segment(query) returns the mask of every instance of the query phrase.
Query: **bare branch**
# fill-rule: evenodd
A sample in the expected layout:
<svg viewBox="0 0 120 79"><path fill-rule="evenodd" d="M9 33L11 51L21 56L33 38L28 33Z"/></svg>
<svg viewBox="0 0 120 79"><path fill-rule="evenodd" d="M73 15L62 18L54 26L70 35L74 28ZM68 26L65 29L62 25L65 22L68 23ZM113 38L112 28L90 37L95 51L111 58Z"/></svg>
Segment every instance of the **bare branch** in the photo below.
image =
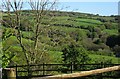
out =
<svg viewBox="0 0 120 79"><path fill-rule="evenodd" d="M14 7L10 1L8 0L8 4L10 5L13 10L14 11L15 11Z"/></svg>

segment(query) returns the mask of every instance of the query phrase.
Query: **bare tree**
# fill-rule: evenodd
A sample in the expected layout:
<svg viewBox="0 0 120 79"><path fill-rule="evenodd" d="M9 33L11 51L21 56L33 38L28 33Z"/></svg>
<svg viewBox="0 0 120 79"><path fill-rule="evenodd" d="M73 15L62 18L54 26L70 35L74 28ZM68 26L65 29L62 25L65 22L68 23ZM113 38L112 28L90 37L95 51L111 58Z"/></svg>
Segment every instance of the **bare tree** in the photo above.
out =
<svg viewBox="0 0 120 79"><path fill-rule="evenodd" d="M26 50L23 44L22 43L22 31L20 29L20 23L21 17L20 19L21 15L21 12L23 4L22 0L19 0L18 2L15 0L12 2L9 0L5 0L5 2L3 1L4 6L7 10L8 18L11 22L12 21L10 26L14 26L11 28L16 29L17 27L17 33L16 31L15 36L17 37L17 41L18 40L23 52L24 52L25 58L28 65L29 63L29 61L27 57ZM14 19L11 14L11 9L13 11L15 16L14 15ZM13 18L13 22L12 20Z"/></svg>
<svg viewBox="0 0 120 79"><path fill-rule="evenodd" d="M51 11L56 10L55 5L56 7L56 3L57 1L56 0L51 2L47 0L39 0L33 1L35 0L29 0L28 2L32 10L30 11L34 11L33 18L32 20L35 22L32 27L34 37L32 38L34 38L33 43L27 44L29 46L24 45L23 43L23 39L22 35L23 35L21 28L22 20L24 20L26 15L24 15L22 14L23 2L22 0L16 0L12 1L8 0L4 0L3 3L3 5L6 11L7 16L8 16L7 18L10 22L10 24L7 22L3 20L3 22L5 22L9 26L14 29L14 34L17 39L19 44L22 49L23 54L24 52L24 58L25 56L26 63L28 66L27 70L28 72L28 76L29 76L32 74L28 71L30 71L30 64L35 64L39 61L43 61L43 58L46 53L45 52L45 51L41 51L40 48L40 42L39 37L42 30L43 29L41 29L43 25L42 22L46 16L47 17L50 13ZM52 18L51 15L49 21ZM47 23L46 27L48 25ZM26 26L29 27L29 26L30 25ZM41 57L36 57L39 56ZM29 28L28 30L30 30ZM44 46L43 49L44 50Z"/></svg>
<svg viewBox="0 0 120 79"><path fill-rule="evenodd" d="M35 11L34 15L35 21L34 28L35 28L34 32L35 34L35 38L34 42L35 40L33 48L36 50L33 52L33 54L35 58L37 54L36 51L38 48L38 46L39 42L38 44L39 40L38 39L41 32L41 29L43 25L42 22L47 15L47 18L49 13L50 15L50 11L56 10L56 2L58 1L54 0L55 1L51 2L47 0L39 0L33 1L35 0L30 0L29 3L31 7L32 11ZM52 15L49 19L50 20L52 20L52 16L53 17ZM34 63L36 61L34 57L33 59ZM42 58L43 54L42 53L40 58ZM48 23L46 26L49 25Z"/></svg>

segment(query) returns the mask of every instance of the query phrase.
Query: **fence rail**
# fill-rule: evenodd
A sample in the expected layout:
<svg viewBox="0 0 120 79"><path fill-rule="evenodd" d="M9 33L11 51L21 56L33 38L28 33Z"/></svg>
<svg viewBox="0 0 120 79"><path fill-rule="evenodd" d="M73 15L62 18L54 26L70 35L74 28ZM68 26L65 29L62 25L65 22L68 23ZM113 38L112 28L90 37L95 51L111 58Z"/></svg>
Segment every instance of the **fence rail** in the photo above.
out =
<svg viewBox="0 0 120 79"><path fill-rule="evenodd" d="M69 74L65 74L52 76L44 77L38 79L64 79L73 78L86 76L96 74L107 72L118 70L120 70L120 65L118 66L109 67L105 68L99 69L87 71L79 72ZM35 79L35 78L34 77L34 79Z"/></svg>
<svg viewBox="0 0 120 79"><path fill-rule="evenodd" d="M31 73L33 74L29 77L37 77L50 76L55 75L55 72L60 73L65 73L69 74L75 72L73 73L80 71L87 71L97 69L108 67L115 66L119 66L120 64L106 64L102 63L98 64L72 64L74 63L68 64L44 64L46 63L41 64L29 65L30 69L29 72L27 69L28 65L21 65L11 66L8 68L15 68L16 70L16 74L17 78L26 77L28 77L28 74ZM115 77L117 76L113 75L113 76L110 75L110 76L106 75L109 77L111 76L112 77L110 78ZM104 77L106 76L102 75L100 76ZM77 69L74 68L76 65ZM54 74L51 74L52 71Z"/></svg>

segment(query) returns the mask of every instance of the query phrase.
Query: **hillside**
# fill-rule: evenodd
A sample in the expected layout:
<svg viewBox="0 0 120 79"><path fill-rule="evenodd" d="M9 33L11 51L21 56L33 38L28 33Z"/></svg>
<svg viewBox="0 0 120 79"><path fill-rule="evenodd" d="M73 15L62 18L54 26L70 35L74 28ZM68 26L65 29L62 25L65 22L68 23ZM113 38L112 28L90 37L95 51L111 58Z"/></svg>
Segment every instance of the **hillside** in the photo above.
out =
<svg viewBox="0 0 120 79"><path fill-rule="evenodd" d="M120 46L116 44L118 43L109 42L112 40L108 38L113 38L114 41L114 37L118 37L118 31L117 16L102 16L91 14L82 13L72 12L58 12L54 11L52 12L51 12L41 20L38 45L40 51L45 52L43 51L47 52L47 55L44 56L49 57L50 57L50 61L46 59L45 62L48 63L62 63L63 52L62 51L64 48L72 43L76 44L78 48L79 48L83 47L87 53L90 58L92 63L98 60L99 61L104 62L104 60L101 60L103 57L106 61L113 60L110 62L114 63L118 63L118 53L117 48L119 48ZM3 16L3 20L2 25L3 33L2 38L6 38L2 40L3 48L8 50L6 51L8 52L9 50L10 55L15 56L9 61L13 64L21 64L21 63L25 64L24 54L22 53L22 49L20 46L19 42L16 37L15 34L15 33L17 30L17 28L13 28L11 22L14 21L14 13L11 13L12 19L8 19L8 17L6 13L4 11ZM23 19L21 22L20 29L22 36L22 42L26 49L32 50L33 49L29 49L34 42L35 38L34 37L34 25L36 22L32 19L36 16L34 16L34 11L22 11L22 17L19 18ZM111 45L112 43L112 47Z"/></svg>

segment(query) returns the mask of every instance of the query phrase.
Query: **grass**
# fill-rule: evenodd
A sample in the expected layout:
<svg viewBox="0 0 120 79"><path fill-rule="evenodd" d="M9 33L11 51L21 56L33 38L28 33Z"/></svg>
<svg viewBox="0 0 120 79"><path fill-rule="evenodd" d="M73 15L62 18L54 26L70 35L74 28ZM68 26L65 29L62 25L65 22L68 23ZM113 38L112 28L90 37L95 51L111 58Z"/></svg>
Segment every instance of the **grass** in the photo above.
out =
<svg viewBox="0 0 120 79"><path fill-rule="evenodd" d="M54 19L61 20L65 20L71 18L68 16L56 16L58 17L54 17Z"/></svg>
<svg viewBox="0 0 120 79"><path fill-rule="evenodd" d="M86 30L82 29L80 29L72 27L65 27L61 26L57 27L58 26L52 26L53 29L56 29L66 32L66 33L75 32L76 30L81 32L82 33L86 34L88 32Z"/></svg>
<svg viewBox="0 0 120 79"><path fill-rule="evenodd" d="M106 29L102 31L105 32L109 35L118 35L118 30L116 29L110 29L112 30L108 29Z"/></svg>
<svg viewBox="0 0 120 79"><path fill-rule="evenodd" d="M56 51L49 51L49 54L52 60L53 60L52 63L59 63L57 64L62 63L62 59L63 61L62 56L62 52Z"/></svg>
<svg viewBox="0 0 120 79"><path fill-rule="evenodd" d="M96 24L101 24L103 23L98 20L90 19L86 19L82 18L80 19L75 19L78 21L87 23Z"/></svg>
<svg viewBox="0 0 120 79"><path fill-rule="evenodd" d="M95 26L102 25L102 22L98 20L92 19L90 19L86 18L88 19L84 18L74 18L76 17L72 18L74 17L63 16L59 17L60 16L53 18L56 20L51 23L52 24L67 24L75 26ZM72 20L67 20L70 19Z"/></svg>
<svg viewBox="0 0 120 79"><path fill-rule="evenodd" d="M102 61L100 60L104 61L105 60L112 60L112 63L117 64L120 62L118 61L120 58L118 58L111 56L105 56L101 55L89 54L89 56L92 60L92 63L94 63L94 60Z"/></svg>
<svg viewBox="0 0 120 79"><path fill-rule="evenodd" d="M11 36L4 41L2 41L2 43L4 47L13 46L19 46L19 42L15 36ZM29 39L22 38L22 44L27 47L32 46L30 45L34 42L31 40L27 40Z"/></svg>

